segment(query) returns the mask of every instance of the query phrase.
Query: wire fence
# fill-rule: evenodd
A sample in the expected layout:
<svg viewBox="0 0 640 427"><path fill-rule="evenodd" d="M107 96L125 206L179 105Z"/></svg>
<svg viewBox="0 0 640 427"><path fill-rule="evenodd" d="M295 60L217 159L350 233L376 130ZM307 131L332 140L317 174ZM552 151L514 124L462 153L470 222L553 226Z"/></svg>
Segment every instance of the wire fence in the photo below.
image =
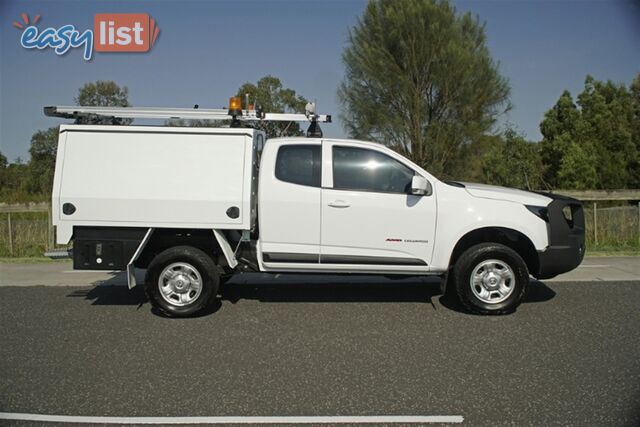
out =
<svg viewBox="0 0 640 427"><path fill-rule="evenodd" d="M44 252L50 248L50 238L49 236L50 230L47 212L12 212L0 214L0 257L30 257L43 256Z"/></svg>
<svg viewBox="0 0 640 427"><path fill-rule="evenodd" d="M621 206L601 208L596 207L585 208L585 223L586 243L587 249L598 250L636 250L640 249L640 209L638 205L635 206Z"/></svg>
<svg viewBox="0 0 640 427"><path fill-rule="evenodd" d="M31 207L21 212L19 206L13 207L11 212L0 212L0 257L34 257L43 256L45 251L59 247L54 244L54 229L51 224L47 205L40 204L36 209ZM640 209L638 205L631 205L601 208L594 204L587 203L585 210L586 240L587 250L640 250Z"/></svg>

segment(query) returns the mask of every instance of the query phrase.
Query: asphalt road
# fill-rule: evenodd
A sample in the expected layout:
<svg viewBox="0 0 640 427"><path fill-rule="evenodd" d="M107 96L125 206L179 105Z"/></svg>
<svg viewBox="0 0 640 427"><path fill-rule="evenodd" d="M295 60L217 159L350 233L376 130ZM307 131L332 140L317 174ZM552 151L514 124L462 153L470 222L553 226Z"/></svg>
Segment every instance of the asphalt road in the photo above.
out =
<svg viewBox="0 0 640 427"><path fill-rule="evenodd" d="M41 414L118 416L307 415L462 415L466 425L640 425L640 281L592 282L534 282L525 303L512 316L488 317L470 315L440 296L437 281L421 279L333 278L329 282L296 275L285 280L259 279L259 286L246 279L223 289L223 301L205 315L194 319L167 319L154 314L139 288L131 292L121 286L62 286L0 287L0 411Z"/></svg>

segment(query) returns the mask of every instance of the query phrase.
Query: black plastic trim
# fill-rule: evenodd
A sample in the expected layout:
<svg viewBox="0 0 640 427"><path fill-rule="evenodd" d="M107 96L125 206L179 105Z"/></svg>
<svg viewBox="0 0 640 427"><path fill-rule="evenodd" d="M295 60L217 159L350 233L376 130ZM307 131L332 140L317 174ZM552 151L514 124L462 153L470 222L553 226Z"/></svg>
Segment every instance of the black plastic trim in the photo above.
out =
<svg viewBox="0 0 640 427"><path fill-rule="evenodd" d="M584 256L584 244L576 246L551 246L543 251L538 251L539 268L535 275L532 271L532 275L538 279L549 279L561 274L572 270L577 267L581 263Z"/></svg>
<svg viewBox="0 0 640 427"><path fill-rule="evenodd" d="M369 256L339 255L299 254L301 253L263 253L263 260L267 262L292 263L312 263L335 264L349 264L372 265L396 265L419 266L424 266L428 265L423 260L411 258L385 257Z"/></svg>
<svg viewBox="0 0 640 427"><path fill-rule="evenodd" d="M549 246L543 251L538 251L538 272L532 272L533 276L539 279L548 279L574 269L581 263L585 253L585 222L583 206L579 200L561 195L539 192L541 194L554 200L547 206L549 222L547 226ZM571 219L566 218L563 211L567 207L571 212Z"/></svg>
<svg viewBox="0 0 640 427"><path fill-rule="evenodd" d="M423 260L412 258L383 257L371 256L336 255L323 255L320 256L320 262L326 264L355 264L378 265L404 265L413 266L428 265Z"/></svg>
<svg viewBox="0 0 640 427"><path fill-rule="evenodd" d="M264 262L296 263L319 263L319 254L312 254L290 253L263 253L263 258Z"/></svg>

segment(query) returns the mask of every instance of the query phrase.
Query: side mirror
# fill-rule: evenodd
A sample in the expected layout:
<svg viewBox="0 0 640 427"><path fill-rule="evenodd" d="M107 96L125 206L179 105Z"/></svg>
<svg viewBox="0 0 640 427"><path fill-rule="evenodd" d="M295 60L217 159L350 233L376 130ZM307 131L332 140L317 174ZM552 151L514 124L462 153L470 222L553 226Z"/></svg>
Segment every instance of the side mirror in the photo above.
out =
<svg viewBox="0 0 640 427"><path fill-rule="evenodd" d="M419 175L414 175L412 179L411 194L420 196L429 195L431 194L431 185L427 179Z"/></svg>

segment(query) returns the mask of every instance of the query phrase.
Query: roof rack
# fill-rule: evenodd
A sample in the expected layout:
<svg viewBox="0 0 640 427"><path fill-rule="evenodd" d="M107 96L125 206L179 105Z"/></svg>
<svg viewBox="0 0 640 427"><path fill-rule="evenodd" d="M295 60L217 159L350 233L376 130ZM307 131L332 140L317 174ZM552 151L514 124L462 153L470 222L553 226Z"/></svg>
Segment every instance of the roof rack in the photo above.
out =
<svg viewBox="0 0 640 427"><path fill-rule="evenodd" d="M158 119L213 120L231 120L231 127L240 127L241 122L259 122L268 121L291 122L311 122L306 136L313 137L322 137L322 131L317 123L331 123L331 115L319 115L315 113L315 103L307 103L306 113L265 113L260 108L250 109L200 109L197 105L193 108L167 108L145 107L99 107L77 106L48 106L43 108L45 116L73 119L78 123L92 123L108 121L114 124L120 123L122 119Z"/></svg>

